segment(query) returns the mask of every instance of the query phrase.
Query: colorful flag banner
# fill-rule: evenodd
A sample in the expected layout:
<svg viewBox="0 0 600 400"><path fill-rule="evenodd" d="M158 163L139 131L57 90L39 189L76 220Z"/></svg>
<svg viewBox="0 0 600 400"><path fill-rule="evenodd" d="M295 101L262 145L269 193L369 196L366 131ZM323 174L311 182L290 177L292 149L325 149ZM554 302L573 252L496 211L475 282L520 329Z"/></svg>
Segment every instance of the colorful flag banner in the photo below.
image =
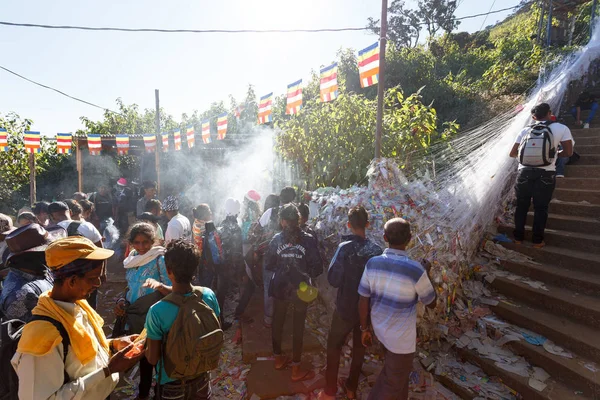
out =
<svg viewBox="0 0 600 400"><path fill-rule="evenodd" d="M72 148L72 134L70 133L57 133L56 137L57 149L57 153L62 154L71 154Z"/></svg>
<svg viewBox="0 0 600 400"><path fill-rule="evenodd" d="M145 147L147 153L154 153L156 150L156 135L154 134L144 134L143 136Z"/></svg>
<svg viewBox="0 0 600 400"><path fill-rule="evenodd" d="M320 70L320 92L321 102L328 102L333 100L337 98L338 94L338 88L337 75L338 67L337 62L333 64Z"/></svg>
<svg viewBox="0 0 600 400"><path fill-rule="evenodd" d="M245 104L241 104L237 106L235 110L235 116L238 120L241 116L241 114L245 109Z"/></svg>
<svg viewBox="0 0 600 400"><path fill-rule="evenodd" d="M201 126L202 132L201 130L202 138L203 142L206 144L211 143L210 130L210 120L208 119L204 119L206 120L202 120Z"/></svg>
<svg viewBox="0 0 600 400"><path fill-rule="evenodd" d="M129 136L126 134L120 134L116 135L116 141L117 151L118 155L126 155L128 154L129 146Z"/></svg>
<svg viewBox="0 0 600 400"><path fill-rule="evenodd" d="M176 151L181 150L181 133L179 129L178 129L174 131L174 148Z"/></svg>
<svg viewBox="0 0 600 400"><path fill-rule="evenodd" d="M217 140L222 140L225 138L227 131L227 122L228 114L226 113L222 113L224 114L219 115L217 119L217 129L218 135Z"/></svg>
<svg viewBox="0 0 600 400"><path fill-rule="evenodd" d="M8 151L8 137L7 130L3 128L0 128L0 151Z"/></svg>
<svg viewBox="0 0 600 400"><path fill-rule="evenodd" d="M364 88L377 84L379 76L379 42L377 42L372 45L358 52L358 63L361 87Z"/></svg>
<svg viewBox="0 0 600 400"><path fill-rule="evenodd" d="M302 106L302 89L301 85L303 80L301 79L287 86L287 97L286 114L293 115L298 113Z"/></svg>
<svg viewBox="0 0 600 400"><path fill-rule="evenodd" d="M260 98L258 114L258 123L261 124L267 123L272 121L272 100L273 94L272 92Z"/></svg>
<svg viewBox="0 0 600 400"><path fill-rule="evenodd" d="M162 138L162 151L164 152L168 152L169 148L169 133L167 132L163 132L161 136Z"/></svg>
<svg viewBox="0 0 600 400"><path fill-rule="evenodd" d="M195 143L195 133L194 129L192 125L188 126L187 125L187 130L186 132L188 148L193 148Z"/></svg>
<svg viewBox="0 0 600 400"><path fill-rule="evenodd" d="M87 137L88 144L88 148L90 153L90 155L100 155L102 149L101 136L100 134L88 134Z"/></svg>
<svg viewBox="0 0 600 400"><path fill-rule="evenodd" d="M41 153L40 132L28 131L24 131L24 138L25 148L27 153Z"/></svg>

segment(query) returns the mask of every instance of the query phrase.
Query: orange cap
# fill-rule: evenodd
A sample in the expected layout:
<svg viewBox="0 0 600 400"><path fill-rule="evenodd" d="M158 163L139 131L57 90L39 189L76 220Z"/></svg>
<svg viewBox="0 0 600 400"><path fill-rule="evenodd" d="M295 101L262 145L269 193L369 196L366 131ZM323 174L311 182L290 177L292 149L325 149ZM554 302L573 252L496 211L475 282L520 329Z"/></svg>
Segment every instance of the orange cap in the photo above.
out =
<svg viewBox="0 0 600 400"><path fill-rule="evenodd" d="M86 238L77 236L73 236L58 240L47 246L45 253L47 266L51 269L58 269L78 259L99 260L106 260L114 254L114 250L99 248L93 242Z"/></svg>

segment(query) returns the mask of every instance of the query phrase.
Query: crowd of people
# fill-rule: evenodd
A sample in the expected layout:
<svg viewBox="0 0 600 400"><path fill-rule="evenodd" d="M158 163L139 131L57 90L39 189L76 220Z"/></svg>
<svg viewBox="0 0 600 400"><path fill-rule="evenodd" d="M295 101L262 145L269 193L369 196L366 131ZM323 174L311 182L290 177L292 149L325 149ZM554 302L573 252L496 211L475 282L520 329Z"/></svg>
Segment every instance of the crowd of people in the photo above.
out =
<svg viewBox="0 0 600 400"><path fill-rule="evenodd" d="M93 194L75 193L71 199L49 203L41 202L18 214L16 227L10 217L0 214L0 250L3 280L0 301L3 329L14 330L24 326L20 335L12 335L12 341L3 340L1 346L13 345L12 353L4 348L0 353L1 366L0 393L22 399L106 399L118 384L119 374L139 364L138 399L148 399L155 379L155 399L211 399L210 371L218 366L224 331L231 327L224 314L225 301L236 288L240 292L233 319L240 321L253 319L245 312L252 297L259 294L264 302L263 324L271 329L275 369L290 368L293 382L312 380L316 372L301 365L305 325L309 306L318 296L315 280L326 267L328 282L339 291L327 343L326 387L319 395L321 399L335 399L339 389L349 398L355 398L366 347L372 344L372 331L386 350L385 363L369 399L406 399L416 342L416 306L419 301L434 307L437 297L428 276L430 263L412 261L404 250L411 240L410 224L399 217L386 222L384 237L390 247L384 250L365 237L370 215L359 205L348 212L348 226L353 234L343 238L332 259L327 261L317 234L309 225L309 206L297 202L296 190L286 186L279 195L269 194L261 208L261 195L255 190L248 191L241 202L228 197L219 211L225 218L217 225L210 206L202 202L187 215L180 212L180 199L173 194L159 201L155 182L144 182L142 197L133 199L124 179L119 179L117 196L104 184ZM115 322L109 339L104 335L104 322L96 310L97 289L106 281L107 262L117 257L126 274L127 290L114 306ZM342 348L352 333L352 363L348 379L337 380ZM286 355L282 348L283 326L289 309L292 316L293 332L292 355ZM120 211L117 197L132 205L128 211ZM116 236L123 238L117 247L107 236Z"/></svg>

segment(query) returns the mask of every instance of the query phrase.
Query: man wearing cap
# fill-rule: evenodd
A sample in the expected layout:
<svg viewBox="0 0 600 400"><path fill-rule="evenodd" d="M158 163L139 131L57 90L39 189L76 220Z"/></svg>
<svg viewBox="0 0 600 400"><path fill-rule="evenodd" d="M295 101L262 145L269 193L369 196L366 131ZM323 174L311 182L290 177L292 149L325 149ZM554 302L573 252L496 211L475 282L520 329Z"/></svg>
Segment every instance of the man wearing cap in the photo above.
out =
<svg viewBox="0 0 600 400"><path fill-rule="evenodd" d="M0 295L0 312L5 320L18 319L26 322L31 319L31 311L36 305L40 294L53 288L53 280L46 265L45 254L44 252L49 243L57 239L66 237L66 231L61 228L55 228L48 231L38 224L29 224L13 231L7 235L5 241L9 252L6 261L9 271L3 284L3 289Z"/></svg>
<svg viewBox="0 0 600 400"><path fill-rule="evenodd" d="M169 220L165 234L165 245L168 244L171 240L182 239L191 242L192 232L191 225L189 219L183 215L179 213L179 202L176 196L168 196L162 204L162 209Z"/></svg>
<svg viewBox="0 0 600 400"><path fill-rule="evenodd" d="M12 362L19 379L19 400L48 399L71 399L102 400L107 398L118 384L119 372L124 372L137 363L142 353L129 359L124 355L132 349L133 336L110 340L106 338L102 328L104 321L89 305L85 299L90 293L99 287L103 262L113 254L112 250L99 248L85 237L68 237L54 242L46 248L46 259L54 279L54 289L41 295L37 305L33 310L33 315L52 319L63 325L70 341L65 358L61 334L49 321L35 320L25 326Z"/></svg>

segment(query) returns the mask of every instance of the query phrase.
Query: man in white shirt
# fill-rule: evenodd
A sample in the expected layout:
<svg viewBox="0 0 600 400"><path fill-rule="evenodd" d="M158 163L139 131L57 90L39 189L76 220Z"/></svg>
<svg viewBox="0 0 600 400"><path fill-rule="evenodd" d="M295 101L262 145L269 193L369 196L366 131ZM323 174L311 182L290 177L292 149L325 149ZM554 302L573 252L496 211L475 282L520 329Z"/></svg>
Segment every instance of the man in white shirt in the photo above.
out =
<svg viewBox="0 0 600 400"><path fill-rule="evenodd" d="M552 113L547 103L540 103L532 109L532 118L538 123L545 123L552 134L552 147L556 154L551 159L550 165L533 167L523 165L519 162L517 181L515 189L517 204L514 217L515 221L514 237L515 243L520 244L524 239L526 219L533 198L534 214L532 241L534 247L539 248L544 247L544 232L548 216L548 207L553 195L556 181L556 159L564 157L570 157L573 152L572 136L569 128L559 122L552 122ZM519 150L525 137L530 133L531 127L525 127L517 136L510 152L510 157L515 158L519 157ZM559 154L558 149L559 143L563 149Z"/></svg>
<svg viewBox="0 0 600 400"><path fill-rule="evenodd" d="M132 349L133 336L110 340L106 339L102 328L103 320L84 299L99 286L103 262L112 255L114 251L97 247L84 237L69 237L53 242L46 250L46 261L54 277L54 288L42 294L32 312L34 319L25 326L12 362L19 379L18 396L20 400L49 399L65 399L105 400L111 393L119 381L119 373L127 370L137 363L143 352L129 358L124 355ZM63 345L65 333L69 339L66 353Z"/></svg>
<svg viewBox="0 0 600 400"><path fill-rule="evenodd" d="M163 211L169 220L165 234L165 245L169 243L171 240L182 239L191 243L192 235L192 231L190 222L188 218L179 213L179 202L176 196L168 196L163 203L162 208Z"/></svg>

